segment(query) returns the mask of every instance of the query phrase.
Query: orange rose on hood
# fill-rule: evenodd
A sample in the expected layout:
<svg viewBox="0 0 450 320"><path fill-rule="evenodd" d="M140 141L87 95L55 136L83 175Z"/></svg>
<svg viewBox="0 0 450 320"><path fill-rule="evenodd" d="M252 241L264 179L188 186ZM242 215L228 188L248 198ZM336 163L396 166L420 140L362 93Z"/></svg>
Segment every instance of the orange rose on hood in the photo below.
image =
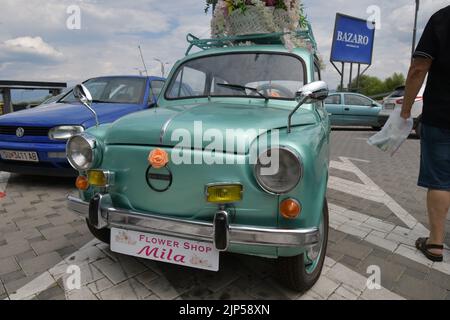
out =
<svg viewBox="0 0 450 320"><path fill-rule="evenodd" d="M148 157L148 160L152 167L156 168L157 169L164 167L169 161L169 157L167 152L161 149L158 148L151 151Z"/></svg>

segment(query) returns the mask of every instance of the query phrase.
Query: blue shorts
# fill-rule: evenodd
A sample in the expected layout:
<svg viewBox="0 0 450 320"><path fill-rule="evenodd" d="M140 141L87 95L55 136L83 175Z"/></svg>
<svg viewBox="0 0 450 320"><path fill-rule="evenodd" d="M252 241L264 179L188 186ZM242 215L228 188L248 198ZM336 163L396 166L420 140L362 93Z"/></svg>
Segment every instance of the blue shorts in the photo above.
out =
<svg viewBox="0 0 450 320"><path fill-rule="evenodd" d="M421 131L421 158L419 179L418 184L419 186L434 190L439 190L450 191L450 130L431 126L423 124Z"/></svg>

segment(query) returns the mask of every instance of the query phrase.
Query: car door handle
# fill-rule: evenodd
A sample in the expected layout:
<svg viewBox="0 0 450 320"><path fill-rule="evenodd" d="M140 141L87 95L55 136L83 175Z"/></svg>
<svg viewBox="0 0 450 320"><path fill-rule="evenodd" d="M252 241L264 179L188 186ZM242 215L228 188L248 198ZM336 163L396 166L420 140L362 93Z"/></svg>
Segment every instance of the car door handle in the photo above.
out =
<svg viewBox="0 0 450 320"><path fill-rule="evenodd" d="M345 111L349 111L351 109L349 108L344 108Z"/></svg>

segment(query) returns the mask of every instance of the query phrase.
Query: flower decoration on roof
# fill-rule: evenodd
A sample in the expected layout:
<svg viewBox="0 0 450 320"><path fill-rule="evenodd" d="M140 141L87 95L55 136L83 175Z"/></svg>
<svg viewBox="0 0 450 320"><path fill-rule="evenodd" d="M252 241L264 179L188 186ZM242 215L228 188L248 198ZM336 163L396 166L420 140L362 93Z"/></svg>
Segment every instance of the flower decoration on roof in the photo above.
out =
<svg viewBox="0 0 450 320"><path fill-rule="evenodd" d="M211 25L212 37L217 38L230 36L234 36L280 32L288 33L283 38L285 44L290 50L294 47L304 47L313 50L313 45L306 39L289 34L298 31L307 31L309 26L303 5L300 0L207 0L206 12L211 6L215 9Z"/></svg>

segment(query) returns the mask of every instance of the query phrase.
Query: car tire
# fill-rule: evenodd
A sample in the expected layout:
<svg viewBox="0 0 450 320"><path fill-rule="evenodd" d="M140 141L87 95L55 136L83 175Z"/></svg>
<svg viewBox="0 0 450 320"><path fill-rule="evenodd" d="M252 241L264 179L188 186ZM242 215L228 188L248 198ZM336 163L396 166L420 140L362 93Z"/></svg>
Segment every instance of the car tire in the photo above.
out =
<svg viewBox="0 0 450 320"><path fill-rule="evenodd" d="M310 289L318 280L321 274L325 258L328 238L329 220L329 213L327 201L325 200L323 208L323 233L321 239L324 240L320 242L320 252L314 263L316 264L314 268L310 273L308 270L308 266L305 262L305 254L292 257L282 257L278 258L279 277L282 284L291 289L300 292L304 292Z"/></svg>
<svg viewBox="0 0 450 320"><path fill-rule="evenodd" d="M96 238L101 241L105 243L110 244L110 229L106 228L100 229L98 229L91 225L87 219L86 218L86 222L89 230L94 236Z"/></svg>

